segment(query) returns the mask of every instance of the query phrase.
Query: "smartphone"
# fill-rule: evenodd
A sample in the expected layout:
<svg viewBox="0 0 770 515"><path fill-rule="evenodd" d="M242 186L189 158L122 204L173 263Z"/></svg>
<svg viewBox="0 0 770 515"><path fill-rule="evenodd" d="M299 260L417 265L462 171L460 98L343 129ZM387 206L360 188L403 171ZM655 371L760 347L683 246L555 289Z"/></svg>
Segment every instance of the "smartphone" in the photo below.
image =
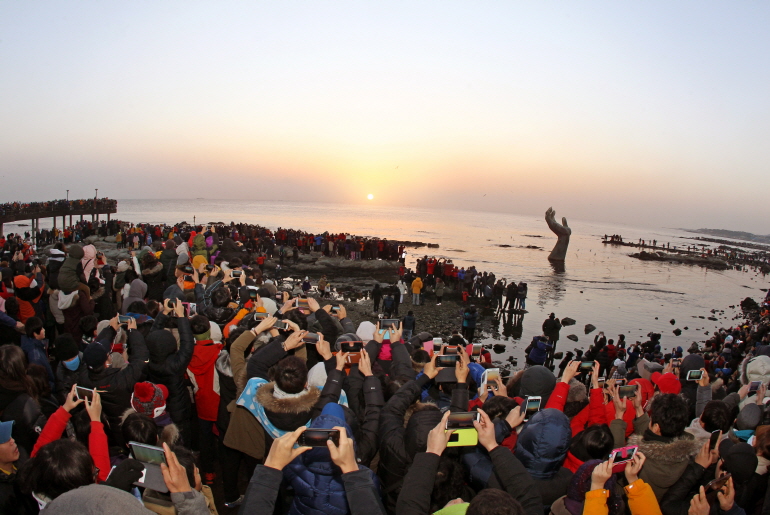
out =
<svg viewBox="0 0 770 515"><path fill-rule="evenodd" d="M337 446L339 446L340 435L340 431L336 429L322 429L308 428L302 433L300 435L297 441L298 446L317 447L327 447L326 441L332 441Z"/></svg>
<svg viewBox="0 0 770 515"><path fill-rule="evenodd" d="M194 272L194 270L192 266L188 264L183 266L182 270L184 274L193 274Z"/></svg>
<svg viewBox="0 0 770 515"><path fill-rule="evenodd" d="M489 368L484 371L482 375L482 383L489 385L496 384L496 382L500 377L500 368Z"/></svg>
<svg viewBox="0 0 770 515"><path fill-rule="evenodd" d="M344 341L340 343L340 348L341 352L360 352L363 348L363 341Z"/></svg>
<svg viewBox="0 0 770 515"><path fill-rule="evenodd" d="M215 267L214 265L205 265L205 270L209 272L213 271Z"/></svg>
<svg viewBox="0 0 770 515"><path fill-rule="evenodd" d="M266 318L270 316L270 314L266 312L254 312L254 318L257 319L261 320Z"/></svg>
<svg viewBox="0 0 770 515"><path fill-rule="evenodd" d="M749 392L755 392L758 390L762 383L761 381L753 381L750 383Z"/></svg>
<svg viewBox="0 0 770 515"><path fill-rule="evenodd" d="M346 358L346 364L352 365L353 364L357 364L360 362L361 354L360 352L350 352Z"/></svg>
<svg viewBox="0 0 770 515"><path fill-rule="evenodd" d="M91 403L93 400L93 394L95 390L77 386L76 389L76 395L78 399L88 399Z"/></svg>
<svg viewBox="0 0 770 515"><path fill-rule="evenodd" d="M672 366L675 368L679 368L681 364L681 359L677 358L675 358L671 360Z"/></svg>
<svg viewBox="0 0 770 515"><path fill-rule="evenodd" d="M699 381L702 377L703 372L700 370L691 370L687 372L686 380L689 381Z"/></svg>
<svg viewBox="0 0 770 515"><path fill-rule="evenodd" d="M478 433L475 428L467 428L465 429L454 429L448 440L447 447L452 447L475 446L478 444Z"/></svg>
<svg viewBox="0 0 770 515"><path fill-rule="evenodd" d="M166 464L166 458L165 453L162 447L152 446L138 442L130 441L129 444L133 457L141 462L149 463L157 465Z"/></svg>
<svg viewBox="0 0 770 515"><path fill-rule="evenodd" d="M528 421L532 416L540 410L541 402L542 400L540 396L532 396L526 398L526 412L524 421Z"/></svg>
<svg viewBox="0 0 770 515"><path fill-rule="evenodd" d="M606 378L598 378L597 381L599 388L605 388L606 386Z"/></svg>
<svg viewBox="0 0 770 515"><path fill-rule="evenodd" d="M296 298L295 299L295 307L300 308L307 308L309 307L307 298L302 298L298 297Z"/></svg>
<svg viewBox="0 0 770 515"><path fill-rule="evenodd" d="M283 294L280 292L276 294L276 300L282 302L283 300Z"/></svg>
<svg viewBox="0 0 770 515"><path fill-rule="evenodd" d="M443 351L442 354L445 355L458 355L459 351L458 350L458 346L448 346L448 345L443 347Z"/></svg>
<svg viewBox="0 0 770 515"><path fill-rule="evenodd" d="M433 351L436 352L440 352L444 344L443 339L439 337L437 338L433 338Z"/></svg>
<svg viewBox="0 0 770 515"><path fill-rule="evenodd" d="M187 282L193 282L194 280L193 276L191 275L184 275L183 278L184 281Z"/></svg>
<svg viewBox="0 0 770 515"><path fill-rule="evenodd" d="M474 428L473 421L480 422L480 414L476 411L469 412L451 412L446 423L445 429L461 429Z"/></svg>
<svg viewBox="0 0 770 515"><path fill-rule="evenodd" d="M724 487L731 475L730 473L726 473L719 478L713 480L707 484L705 488L706 492L720 490Z"/></svg>
<svg viewBox="0 0 770 515"><path fill-rule="evenodd" d="M129 322L132 317L123 315L119 315L118 317L118 321L119 325L125 325Z"/></svg>
<svg viewBox="0 0 770 515"><path fill-rule="evenodd" d="M618 389L618 394L619 398L630 398L635 397L637 393L637 389L638 385L629 385L625 386L620 386Z"/></svg>
<svg viewBox="0 0 770 515"><path fill-rule="evenodd" d="M288 330L290 326L287 322L282 320L278 320L273 324L273 328L280 330Z"/></svg>
<svg viewBox="0 0 770 515"><path fill-rule="evenodd" d="M472 349L471 356L477 357L481 356L482 348L482 344L473 344Z"/></svg>
<svg viewBox="0 0 770 515"><path fill-rule="evenodd" d="M319 339L319 335L316 333L309 332L301 339L307 344L312 344L314 345L318 343Z"/></svg>
<svg viewBox="0 0 770 515"><path fill-rule="evenodd" d="M400 319L380 319L379 322L380 331L383 332L390 329L393 325L397 330L400 326Z"/></svg>
<svg viewBox="0 0 770 515"><path fill-rule="evenodd" d="M249 289L249 296L251 300L256 300L258 295L257 290L251 289Z"/></svg>
<svg viewBox="0 0 770 515"><path fill-rule="evenodd" d="M242 270L231 270L231 276L234 278L239 278L242 276L243 272Z"/></svg>
<svg viewBox="0 0 770 515"><path fill-rule="evenodd" d="M709 448L710 450L714 450L721 436L721 430L717 430L712 432L710 437L709 444Z"/></svg>
<svg viewBox="0 0 770 515"><path fill-rule="evenodd" d="M614 464L624 463L631 460L635 455L638 450L638 446L629 446L621 448L613 449L608 457L614 458Z"/></svg>
<svg viewBox="0 0 770 515"><path fill-rule="evenodd" d="M592 361L582 361L579 367L579 371L583 372L587 372L592 371L594 366L594 362Z"/></svg>
<svg viewBox="0 0 770 515"><path fill-rule="evenodd" d="M459 360L459 355L440 355L436 357L435 364L436 368L454 368Z"/></svg>
<svg viewBox="0 0 770 515"><path fill-rule="evenodd" d="M331 310L331 314L336 316L339 312L340 310L340 306L332 306Z"/></svg>

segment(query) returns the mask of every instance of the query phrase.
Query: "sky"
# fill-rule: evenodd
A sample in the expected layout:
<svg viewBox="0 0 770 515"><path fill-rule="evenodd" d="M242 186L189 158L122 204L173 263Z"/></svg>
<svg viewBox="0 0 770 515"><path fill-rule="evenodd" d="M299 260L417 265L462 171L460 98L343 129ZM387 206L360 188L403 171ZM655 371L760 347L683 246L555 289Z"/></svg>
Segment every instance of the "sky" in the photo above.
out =
<svg viewBox="0 0 770 515"><path fill-rule="evenodd" d="M99 195L114 198L175 198L268 199L450 208L540 215L553 205L559 217L671 227L710 227L767 233L765 199L770 183L770 30L770 2L655 1L641 2L405 1L373 2L309 1L62 1L0 2L0 201L62 199L69 188L71 199Z"/></svg>

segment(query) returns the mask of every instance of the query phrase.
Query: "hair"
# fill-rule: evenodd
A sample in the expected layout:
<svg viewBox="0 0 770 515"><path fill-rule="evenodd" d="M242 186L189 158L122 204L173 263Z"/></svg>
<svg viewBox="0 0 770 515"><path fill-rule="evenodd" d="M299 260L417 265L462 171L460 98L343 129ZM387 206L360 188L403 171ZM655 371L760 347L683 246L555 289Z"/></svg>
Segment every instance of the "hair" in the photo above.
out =
<svg viewBox="0 0 770 515"><path fill-rule="evenodd" d="M196 486L195 471L197 465L195 457L192 451L180 445L176 445L171 447L172 452L175 454L178 461L185 469L189 483L194 490Z"/></svg>
<svg viewBox="0 0 770 515"><path fill-rule="evenodd" d="M234 257L228 261L228 265L231 269L234 268L242 267L243 265L243 261L239 258L238 257Z"/></svg>
<svg viewBox="0 0 770 515"><path fill-rule="evenodd" d="M216 307L226 307L230 301L231 297L229 288L225 287L219 287L214 290L211 295L212 304Z"/></svg>
<svg viewBox="0 0 770 515"><path fill-rule="evenodd" d="M307 330L307 321L306 316L296 309L294 309L285 314L284 319L291 321L297 324L301 330Z"/></svg>
<svg viewBox="0 0 770 515"><path fill-rule="evenodd" d="M126 312L129 313L143 314L147 315L147 307L143 300L136 300L129 305Z"/></svg>
<svg viewBox="0 0 770 515"><path fill-rule="evenodd" d="M307 382L308 371L306 362L297 356L288 356L277 363L274 369L274 379L277 387L284 392L291 394L299 393L303 391Z"/></svg>
<svg viewBox="0 0 770 515"><path fill-rule="evenodd" d="M673 394L662 394L654 398L650 410L650 425L659 424L661 435L665 437L678 437L683 433L689 421L688 416L689 411L684 400L677 395Z"/></svg>
<svg viewBox="0 0 770 515"><path fill-rule="evenodd" d="M94 483L94 463L87 448L81 443L62 438L47 444L40 448L36 456L25 463L19 472L18 483L24 493L29 494L33 492L44 495L52 500L62 494L74 489Z"/></svg>
<svg viewBox="0 0 770 515"><path fill-rule="evenodd" d="M199 335L205 333L211 329L211 326L208 318L202 315L194 315L190 320L190 324L193 335Z"/></svg>
<svg viewBox="0 0 770 515"><path fill-rule="evenodd" d="M83 405L82 409L78 409L71 419L75 435L76 440L86 446L89 446L89 438L91 431L91 421L90 416ZM109 434L110 429L109 422L104 412L101 413L100 419L105 428L105 432Z"/></svg>
<svg viewBox="0 0 770 515"><path fill-rule="evenodd" d="M525 511L518 501L505 491L493 488L485 488L478 493L470 503L466 511L466 515L524 515Z"/></svg>
<svg viewBox="0 0 770 515"><path fill-rule="evenodd" d="M27 337L33 338L37 334L44 328L42 320L36 316L32 316L27 319L25 323L25 332Z"/></svg>
<svg viewBox="0 0 770 515"><path fill-rule="evenodd" d="M36 364L30 364L27 368L27 374L31 379L36 389L41 397L47 397L51 395L51 388L48 379L48 374L46 370L42 365Z"/></svg>
<svg viewBox="0 0 770 515"><path fill-rule="evenodd" d="M159 302L155 300L148 300L145 305L146 309L146 314L153 319L157 317L161 307Z"/></svg>
<svg viewBox="0 0 770 515"><path fill-rule="evenodd" d="M125 273L124 277L125 283L130 285L133 280L137 279L138 275L133 269L129 268Z"/></svg>
<svg viewBox="0 0 770 515"><path fill-rule="evenodd" d="M231 329L225 343L225 349L229 353L232 345L238 337L239 337L246 331L251 329L240 325Z"/></svg>
<svg viewBox="0 0 770 515"><path fill-rule="evenodd" d="M706 431L711 432L719 430L724 434L728 432L734 419L731 415L731 411L724 402L717 400L712 400L706 404L700 417L700 421Z"/></svg>
<svg viewBox="0 0 770 515"><path fill-rule="evenodd" d="M147 252L142 258L141 264L143 269L151 268L159 261L152 252Z"/></svg>
<svg viewBox="0 0 770 515"><path fill-rule="evenodd" d="M757 454L765 458L766 459L770 460L770 428L766 429L758 430L753 444Z"/></svg>
<svg viewBox="0 0 770 515"><path fill-rule="evenodd" d="M93 336L95 331L97 330L98 320L96 316L92 315L88 315L81 318L79 322L79 327L82 333L87 336Z"/></svg>
<svg viewBox="0 0 770 515"><path fill-rule="evenodd" d="M124 442L132 441L149 445L157 445L159 429L155 421L143 414L134 412L128 415L124 420L121 426L121 431Z"/></svg>
<svg viewBox="0 0 770 515"><path fill-rule="evenodd" d="M8 315L14 319L18 321L18 316L19 306L18 302L15 296L13 296L6 299L5 306L5 310Z"/></svg>
<svg viewBox="0 0 770 515"><path fill-rule="evenodd" d="M611 431L608 425L603 424L588 427L573 437L570 447L570 451L575 457L584 462L594 459L605 460L614 447L614 439Z"/></svg>
<svg viewBox="0 0 770 515"><path fill-rule="evenodd" d="M24 351L19 347L15 345L2 345L0 348L0 381L20 383L29 396L37 399L38 393L31 378L27 375L26 371L28 363Z"/></svg>
<svg viewBox="0 0 770 515"><path fill-rule="evenodd" d="M483 407L484 412L489 416L490 420L497 418L505 419L511 410L518 406L518 403L514 400L502 394L490 397L484 402Z"/></svg>
<svg viewBox="0 0 770 515"><path fill-rule="evenodd" d="M458 497L458 492L462 491L464 484L464 475L463 466L458 459L443 454L439 459L431 497L431 513L440 510L450 501Z"/></svg>

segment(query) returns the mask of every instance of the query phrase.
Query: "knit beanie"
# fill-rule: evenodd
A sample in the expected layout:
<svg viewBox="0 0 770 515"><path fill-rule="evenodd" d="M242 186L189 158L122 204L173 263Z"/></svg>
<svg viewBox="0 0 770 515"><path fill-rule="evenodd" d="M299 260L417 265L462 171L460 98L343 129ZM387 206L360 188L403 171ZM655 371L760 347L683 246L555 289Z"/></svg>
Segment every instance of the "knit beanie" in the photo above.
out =
<svg viewBox="0 0 770 515"><path fill-rule="evenodd" d="M733 476L733 480L736 485L745 483L751 478L755 471L758 464L758 459L755 450L751 445L742 442L733 444L729 439L725 439L719 446L719 452L724 462L723 468Z"/></svg>
<svg viewBox="0 0 770 515"><path fill-rule="evenodd" d="M84 258L84 251L82 245L74 244L69 246L67 250L69 257L80 260Z"/></svg>
<svg viewBox="0 0 770 515"><path fill-rule="evenodd" d="M176 247L176 242L172 239L170 239L165 242L165 249L168 250L174 250Z"/></svg>
<svg viewBox="0 0 770 515"><path fill-rule="evenodd" d="M125 261L120 261L117 266L117 271L119 272L123 272L127 271L130 267L129 263Z"/></svg>
<svg viewBox="0 0 770 515"><path fill-rule="evenodd" d="M166 386L149 382L141 382L135 384L131 400L131 407L138 413L143 414L153 419L163 414L166 408L166 400L168 396L168 390Z"/></svg>
<svg viewBox="0 0 770 515"><path fill-rule="evenodd" d="M762 415L762 408L755 403L751 402L744 405L739 414L736 421L736 429L741 430L754 430L761 423Z"/></svg>
<svg viewBox="0 0 770 515"><path fill-rule="evenodd" d="M77 356L79 352L79 348L73 337L68 333L64 333L55 339L54 353L58 361L67 361Z"/></svg>

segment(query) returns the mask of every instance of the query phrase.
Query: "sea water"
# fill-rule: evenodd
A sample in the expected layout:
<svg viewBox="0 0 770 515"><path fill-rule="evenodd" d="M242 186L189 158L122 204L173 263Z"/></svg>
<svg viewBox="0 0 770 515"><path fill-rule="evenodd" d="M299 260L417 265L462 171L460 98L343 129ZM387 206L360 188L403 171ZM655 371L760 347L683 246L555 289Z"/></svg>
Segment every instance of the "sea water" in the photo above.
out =
<svg viewBox="0 0 770 515"><path fill-rule="evenodd" d="M577 325L562 329L559 350L586 348L598 331L604 331L610 339L623 332L628 342L645 341L649 331L661 332L664 350L681 344L685 349L694 341L704 341L716 327L731 326L737 304L746 296L762 299L767 280L753 271L717 271L695 266L638 260L627 256L636 249L602 244L603 235L621 234L627 242L656 239L659 245L668 243L679 248L702 243L693 239L695 234L672 228L637 227L621 224L590 222L573 219L556 207L558 220L566 215L572 233L564 271L554 269L546 258L557 239L545 224L544 217L458 210L316 203L193 199L189 200L119 200L117 219L133 222L168 223L242 222L261 225L274 230L279 227L299 229L315 233L326 231L439 244L439 248L408 249L407 265L425 254L451 259L459 266L475 265L478 271L493 271L497 278L527 282L529 290L525 314L518 331L484 336L487 343L503 343L507 346L502 354L523 358L522 352L534 335L541 333L542 323L552 311L560 318L572 317ZM595 333L584 335L584 326L589 323L598 327ZM570 333L579 336L578 344L565 339ZM682 330L681 336L675 336L672 331L677 328ZM726 311L714 315L712 309ZM716 315L717 321L707 320Z"/></svg>

